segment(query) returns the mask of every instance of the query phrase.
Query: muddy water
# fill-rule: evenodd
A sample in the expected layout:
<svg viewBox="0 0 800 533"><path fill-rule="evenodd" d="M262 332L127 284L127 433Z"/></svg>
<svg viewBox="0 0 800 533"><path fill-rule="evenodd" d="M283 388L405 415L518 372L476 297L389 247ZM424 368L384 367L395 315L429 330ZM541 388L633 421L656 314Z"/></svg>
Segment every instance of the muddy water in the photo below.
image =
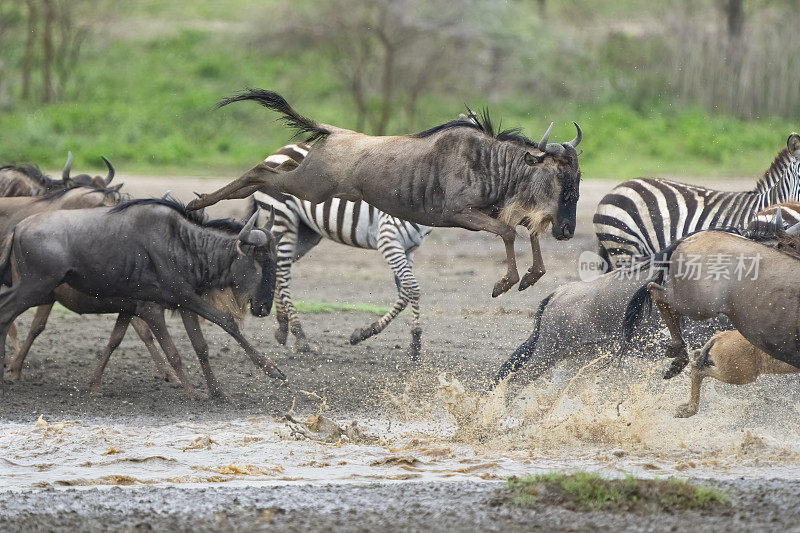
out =
<svg viewBox="0 0 800 533"><path fill-rule="evenodd" d="M372 481L474 481L503 479L511 475L577 468L609 475L672 476L722 479L740 478L800 478L800 429L794 424L800 405L793 400L791 381L774 383L770 403L730 387L706 383L701 413L690 419L673 419L673 411L689 392L685 378L664 382L651 363L633 363L626 370L637 377L621 385L619 378L606 378L589 365L577 371L565 368L510 395L502 388L489 395L478 395L447 374L441 373L433 390L420 391L409 385L401 396L388 397L396 412L390 416L359 419L357 435L346 436L304 431L317 415L294 414L295 423L261 415L228 420L163 424L87 423L77 420L46 420L43 416L28 423L5 423L0 426L0 486L18 491L45 487L184 486L283 484L314 482L346 483ZM335 414L328 410L325 417L335 420Z"/></svg>

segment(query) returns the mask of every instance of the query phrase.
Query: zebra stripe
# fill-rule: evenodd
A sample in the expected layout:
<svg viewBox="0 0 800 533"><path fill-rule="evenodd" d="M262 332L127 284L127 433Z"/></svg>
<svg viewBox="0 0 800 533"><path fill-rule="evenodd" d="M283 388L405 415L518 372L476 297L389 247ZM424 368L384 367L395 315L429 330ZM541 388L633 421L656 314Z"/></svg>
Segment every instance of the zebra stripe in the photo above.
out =
<svg viewBox="0 0 800 533"><path fill-rule="evenodd" d="M351 343L356 343L380 332L407 306L411 304L413 316L411 355L415 358L420 348L421 328L419 322L419 286L412 272L413 253L422 243L433 228L415 224L390 216L363 202L355 202L334 198L317 205L289 195L281 194L272 195L259 191L253 195L253 199L273 207L275 214L273 231L278 238L277 250L276 313L279 327L275 338L284 345L290 330L296 339L295 348L302 352L310 349L290 295L291 265L325 238L354 247L379 250L395 276L398 296L390 310L376 322L355 331L351 337ZM311 146L307 143L297 143L284 146L264 160L272 169L289 160L301 163Z"/></svg>
<svg viewBox="0 0 800 533"><path fill-rule="evenodd" d="M638 256L648 256L664 248L676 240L692 232L715 227L745 227L755 214L773 203L800 200L800 153L783 149L752 190L732 192L716 190L667 180L651 178L637 178L618 185L600 201L593 218L594 226L601 254L605 255L611 266L616 266L620 260Z"/></svg>

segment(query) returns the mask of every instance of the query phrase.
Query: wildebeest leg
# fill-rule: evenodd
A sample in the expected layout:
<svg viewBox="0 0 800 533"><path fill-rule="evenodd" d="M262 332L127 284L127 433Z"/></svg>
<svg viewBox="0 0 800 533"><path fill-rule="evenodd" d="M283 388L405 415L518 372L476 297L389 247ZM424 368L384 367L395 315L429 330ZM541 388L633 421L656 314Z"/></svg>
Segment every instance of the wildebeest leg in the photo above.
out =
<svg viewBox="0 0 800 533"><path fill-rule="evenodd" d="M409 354L412 360L416 360L419 354L421 340L421 329L419 325L419 286L414 276L404 248L400 244L395 233L382 233L378 241L378 247L395 276L395 281L398 291L398 297L390 310L377 321L366 327L356 329L351 335L350 340L351 344L356 344L383 331L394 318L408 306L409 302L414 302L416 309L412 331L412 341Z"/></svg>
<svg viewBox="0 0 800 533"><path fill-rule="evenodd" d="M496 283L491 296L496 297L510 289L520 278L517 270L514 246L516 235L514 228L477 210L471 209L465 212L452 216L450 222L463 228L478 231L487 231L501 237L504 243L508 262L506 275Z"/></svg>
<svg viewBox="0 0 800 533"><path fill-rule="evenodd" d="M99 395L102 393L101 386L101 379L111 355L122 341L132 318L132 314L120 313L118 316L106 347L103 352L98 355L97 364L91 376L89 391L91 395Z"/></svg>
<svg viewBox="0 0 800 533"><path fill-rule="evenodd" d="M10 343L15 353L15 358L19 354L21 349L18 336L18 329L14 321L9 328L8 335Z"/></svg>
<svg viewBox="0 0 800 533"><path fill-rule="evenodd" d="M665 298L665 288L654 282L649 282L648 287L652 300L657 306L667 326L671 336L671 342L666 355L674 359L670 367L664 375L664 379L669 379L681 373L689 361L686 345L681 333L680 324L680 319L681 315L671 308Z"/></svg>
<svg viewBox="0 0 800 533"><path fill-rule="evenodd" d="M530 238L532 254L532 265L521 279L518 290L521 291L536 283L546 272L541 252L538 236L537 234L531 234Z"/></svg>
<svg viewBox="0 0 800 533"><path fill-rule="evenodd" d="M692 362L690 375L691 381L691 385L689 402L678 407L675 414L675 417L680 418L688 418L698 413L702 381L707 376L705 372L699 368L696 360Z"/></svg>
<svg viewBox="0 0 800 533"><path fill-rule="evenodd" d="M172 384L181 384L179 379L161 351L156 345L155 340L147 324L141 319L135 316L131 318L131 325L145 345L154 362L160 379Z"/></svg>
<svg viewBox="0 0 800 533"><path fill-rule="evenodd" d="M195 210L216 204L221 200L239 198L245 198L259 190L273 195L281 193L290 194L313 203L320 203L332 197L335 191L328 187L323 187L321 183L306 184L302 173L282 171L280 167L273 169L261 163L234 181L211 193L202 195L198 198L191 201L187 206L187 210Z"/></svg>
<svg viewBox="0 0 800 533"><path fill-rule="evenodd" d="M50 303L38 307L35 315L33 319L26 339L22 347L18 349L16 354L9 366L10 378L13 382L21 379L21 371L26 357L34 341L44 331L50 313L54 304Z"/></svg>
<svg viewBox="0 0 800 533"><path fill-rule="evenodd" d="M174 344L166 326L164 318L164 310L159 306L143 303L137 306L137 315L144 320L151 330L159 343L169 362L175 371L187 395L193 399L204 398L205 394L191 387L189 378L178 351Z"/></svg>
<svg viewBox="0 0 800 533"><path fill-rule="evenodd" d="M244 350L253 363L264 371L271 377L283 380L286 380L286 376L275 364L271 359L258 352L242 335L236 322L232 316L221 312L208 303L199 296L188 291L181 293L184 299L182 307L197 314L210 321L218 325L236 340Z"/></svg>
<svg viewBox="0 0 800 533"><path fill-rule="evenodd" d="M202 333L197 316L193 313L185 311L181 311L181 316L184 326L195 351L198 357L211 396L217 398L226 399L227 397L222 387L214 375L209 362L208 353L208 345Z"/></svg>
<svg viewBox="0 0 800 533"><path fill-rule="evenodd" d="M5 352L5 344L8 331L13 322L18 316L31 307L47 304L52 301L52 292L59 283L48 283L46 279L40 279L34 282L30 281L21 281L4 292L0 293L0 388L4 388Z"/></svg>

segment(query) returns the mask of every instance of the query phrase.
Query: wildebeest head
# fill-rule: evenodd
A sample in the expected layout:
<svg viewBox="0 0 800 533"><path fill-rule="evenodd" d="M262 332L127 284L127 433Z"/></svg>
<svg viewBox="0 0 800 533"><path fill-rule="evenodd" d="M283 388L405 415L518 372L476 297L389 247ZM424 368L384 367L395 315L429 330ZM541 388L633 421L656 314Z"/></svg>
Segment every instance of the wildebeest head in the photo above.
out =
<svg viewBox="0 0 800 533"><path fill-rule="evenodd" d="M62 172L62 180L65 187L79 186L88 187L92 187L100 189L108 189L115 175L115 169L105 157L101 156L101 158L107 167L108 171L105 178L98 176L93 177L87 174L81 174L74 176L70 176L72 165L72 154L70 150L64 169ZM118 190L120 185L116 186Z"/></svg>
<svg viewBox="0 0 800 533"><path fill-rule="evenodd" d="M577 135L571 141L563 143L548 143L552 123L539 142L535 143L516 135L509 135L511 141L515 141L508 149L508 156L514 177L513 193L499 216L510 225L525 224L532 234L542 232L551 221L553 237L560 240L569 239L574 235L576 223L576 213L581 175L576 148L582 139L582 132L576 123ZM503 140L503 134L499 134L498 139Z"/></svg>
<svg viewBox="0 0 800 533"><path fill-rule="evenodd" d="M256 211L242 229L239 234L237 247L238 255L232 265L232 274L236 290L250 294L250 305L251 313L255 316L267 316L271 310L275 289L277 252L275 239L271 231L274 220L274 211L272 211L268 222L263 228L254 228L260 212Z"/></svg>

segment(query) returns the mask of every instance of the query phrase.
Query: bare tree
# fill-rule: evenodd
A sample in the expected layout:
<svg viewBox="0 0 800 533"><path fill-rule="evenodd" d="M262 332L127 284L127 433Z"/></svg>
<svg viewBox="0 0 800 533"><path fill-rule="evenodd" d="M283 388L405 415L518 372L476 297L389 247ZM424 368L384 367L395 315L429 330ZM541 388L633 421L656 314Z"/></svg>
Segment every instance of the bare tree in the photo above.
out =
<svg viewBox="0 0 800 533"><path fill-rule="evenodd" d="M481 25L470 18L471 0L333 0L312 5L304 11L293 4L290 12L280 15L270 12L270 20L281 19L284 31L282 39L275 39L274 24L270 29L270 35L260 41L281 48L280 53L286 53L288 47L311 48L328 59L353 101L356 111L356 128L363 132L367 128L376 135L385 134L396 111L402 108L408 128L413 124L420 98L440 86L450 90L469 74L470 46L481 46Z"/></svg>

